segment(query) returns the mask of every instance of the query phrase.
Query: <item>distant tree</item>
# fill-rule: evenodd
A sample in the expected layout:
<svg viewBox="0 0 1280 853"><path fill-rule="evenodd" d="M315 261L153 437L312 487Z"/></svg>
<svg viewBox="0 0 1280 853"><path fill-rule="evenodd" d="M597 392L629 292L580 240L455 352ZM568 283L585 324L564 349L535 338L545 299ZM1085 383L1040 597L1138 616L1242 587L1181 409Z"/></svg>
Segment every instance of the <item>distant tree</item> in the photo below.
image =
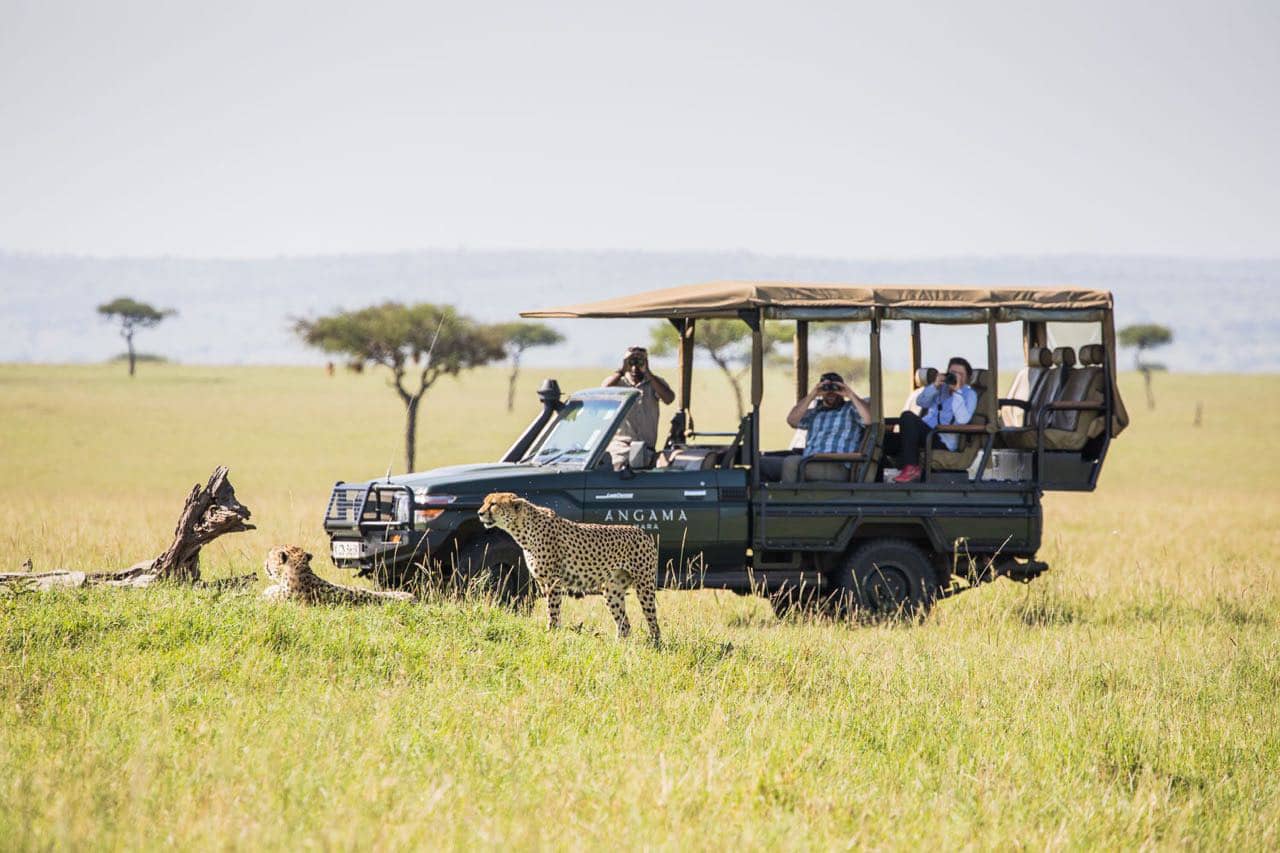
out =
<svg viewBox="0 0 1280 853"><path fill-rule="evenodd" d="M1152 388L1152 372L1167 369L1163 364L1147 362L1144 357L1144 351L1169 344L1173 339L1172 329L1159 324L1136 324L1125 327L1118 332L1118 341L1123 346L1135 348L1135 367L1143 374L1147 401L1149 410L1155 409L1155 401Z"/></svg>
<svg viewBox="0 0 1280 853"><path fill-rule="evenodd" d="M521 359L525 351L533 347L557 345L564 340L564 336L543 323L529 322L512 322L495 325L491 327L503 342L510 364L510 371L508 379L507 411L513 411L515 390L520 368Z"/></svg>
<svg viewBox="0 0 1280 853"><path fill-rule="evenodd" d="M137 357L134 349L133 338L138 329L152 328L168 317L177 314L173 309L158 309L148 304L126 297L121 297L98 306L97 310L99 314L119 324L120 335L126 340L129 371L131 377L135 375Z"/></svg>
<svg viewBox="0 0 1280 853"><path fill-rule="evenodd" d="M451 306L423 303L411 305L389 303L311 320L295 320L295 330L303 341L328 353L346 356L351 367L361 371L366 364L385 366L392 374L391 384L405 406L405 462L407 471L412 472L415 465L417 416L422 398L439 377L493 362L505 356L502 342L493 330L456 313Z"/></svg>
<svg viewBox="0 0 1280 853"><path fill-rule="evenodd" d="M831 372L839 373L851 387L865 381L869 375L869 357L850 354L857 346L853 333L839 328L839 324L819 324L815 332L812 326L809 340L810 358L810 377L817 377L824 373ZM775 350L768 355L768 364L783 369L790 369L793 365L793 352ZM861 350L866 351L865 340Z"/></svg>
<svg viewBox="0 0 1280 853"><path fill-rule="evenodd" d="M818 338L822 353L812 359L813 363L812 374L820 375L826 372L835 372L841 374L845 382L851 386L863 382L869 375L869 357L852 354L859 351L869 353L869 340L859 334L863 324L839 323L817 323L817 333L814 337Z"/></svg>
<svg viewBox="0 0 1280 853"><path fill-rule="evenodd" d="M822 356L810 371L811 375L820 376L824 373L833 372L840 374L846 383L852 387L860 384L866 380L869 375L869 359L865 357L860 357L837 353L833 353Z"/></svg>
<svg viewBox="0 0 1280 853"><path fill-rule="evenodd" d="M745 411L741 382L750 373L750 363L752 332L743 321L724 319L697 320L695 337L695 349L704 352L725 375L733 389L739 421L744 415ZM679 334L670 323L664 321L652 327L651 334L650 354L662 356L678 351L680 342ZM765 323L763 331L763 342L766 357L777 344L790 340L791 332L775 323Z"/></svg>

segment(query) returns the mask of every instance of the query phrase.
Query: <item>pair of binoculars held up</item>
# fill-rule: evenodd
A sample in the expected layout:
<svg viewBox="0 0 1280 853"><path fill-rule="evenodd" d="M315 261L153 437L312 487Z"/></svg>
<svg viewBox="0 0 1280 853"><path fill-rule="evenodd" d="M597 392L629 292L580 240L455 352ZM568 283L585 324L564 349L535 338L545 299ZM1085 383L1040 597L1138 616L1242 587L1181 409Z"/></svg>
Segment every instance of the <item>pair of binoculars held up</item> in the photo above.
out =
<svg viewBox="0 0 1280 853"><path fill-rule="evenodd" d="M924 387L933 384L936 380L940 372L935 368L929 367L927 368L921 368L916 371L916 387ZM958 382L958 378L955 373L949 372L945 374L944 381L946 385L954 387Z"/></svg>

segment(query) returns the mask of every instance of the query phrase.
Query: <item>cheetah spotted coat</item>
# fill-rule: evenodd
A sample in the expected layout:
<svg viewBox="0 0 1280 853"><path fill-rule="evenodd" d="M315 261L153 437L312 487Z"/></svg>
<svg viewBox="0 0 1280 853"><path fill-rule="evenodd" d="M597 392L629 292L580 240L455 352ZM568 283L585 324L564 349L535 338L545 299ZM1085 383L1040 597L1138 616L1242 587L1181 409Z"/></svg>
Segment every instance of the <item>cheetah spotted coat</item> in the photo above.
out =
<svg viewBox="0 0 1280 853"><path fill-rule="evenodd" d="M267 575L277 583L264 590L263 597L275 600L293 600L309 604L348 604L381 603L390 600L412 600L413 596L409 592L389 591L375 591L333 584L315 575L310 566L312 555L299 547L290 545L272 548L267 555L264 567Z"/></svg>
<svg viewBox="0 0 1280 853"><path fill-rule="evenodd" d="M628 637L630 626L625 610L625 594L628 586L634 586L646 620L651 641L656 644L660 640L655 593L659 552L652 539L642 530L634 526L577 523L557 516L553 511L533 504L508 491L487 495L477 515L485 527L497 527L508 533L523 550L528 569L548 597L548 626L553 629L559 625L562 596L566 593L603 593L618 627L618 637Z"/></svg>

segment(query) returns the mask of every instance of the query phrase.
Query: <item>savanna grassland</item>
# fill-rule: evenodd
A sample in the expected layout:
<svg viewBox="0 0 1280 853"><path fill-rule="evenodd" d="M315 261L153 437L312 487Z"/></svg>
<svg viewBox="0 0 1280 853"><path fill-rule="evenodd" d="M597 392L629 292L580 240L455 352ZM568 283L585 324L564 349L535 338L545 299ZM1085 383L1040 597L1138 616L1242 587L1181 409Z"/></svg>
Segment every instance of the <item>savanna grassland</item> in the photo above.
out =
<svg viewBox="0 0 1280 853"><path fill-rule="evenodd" d="M765 601L719 593L659 593L665 646L617 642L600 599L568 601L565 621L576 629L547 634L541 605L525 616L466 600L360 609L271 606L252 595L169 589L0 595L0 848L693 847L1175 847L1275 849L1280 842L1280 463L1270 425L1280 423L1280 377L1157 375L1158 410L1146 411L1136 376L1123 378L1134 425L1116 442L1098 493L1047 496L1044 557L1054 569L1028 587L1002 580L941 603L920 626L776 621ZM377 372L328 378L318 369L143 366L132 382L120 367L0 366L0 568L122 568L165 547L185 491L225 463L259 530L222 539L204 552L206 577L256 570L270 544L294 542L325 554L320 519L331 483L402 468L399 404ZM505 413L503 375L495 369L441 382L424 403L418 467L496 458L535 410L532 390L546 371L527 371L516 414ZM704 429L730 404L724 381L706 372L695 393ZM787 378L779 372L768 388L771 443L784 445ZM558 372L564 388L598 383L602 370ZM1192 426L1195 401L1203 401L1203 427Z"/></svg>

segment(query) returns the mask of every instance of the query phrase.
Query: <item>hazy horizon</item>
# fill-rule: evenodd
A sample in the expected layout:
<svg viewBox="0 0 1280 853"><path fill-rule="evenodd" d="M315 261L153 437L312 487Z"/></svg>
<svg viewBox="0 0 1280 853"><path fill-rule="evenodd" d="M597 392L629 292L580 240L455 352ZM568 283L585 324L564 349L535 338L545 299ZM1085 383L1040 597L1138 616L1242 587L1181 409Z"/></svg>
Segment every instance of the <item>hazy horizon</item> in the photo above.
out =
<svg viewBox="0 0 1280 853"><path fill-rule="evenodd" d="M200 260L178 258L114 259L0 253L0 361L101 361L122 349L113 328L96 315L95 306L123 294L179 311L178 316L138 335L138 348L188 363L317 364L329 357L305 347L291 329L290 318L315 316L384 301L447 303L483 322L511 321L521 311L715 279L1018 286L1073 285L1114 291L1117 323L1156 322L1172 327L1176 340L1153 357L1177 370L1280 371L1280 315L1271 307L1280 284L1280 261L1100 256L1007 256L999 258L833 259L737 252L450 250L262 259ZM611 364L622 344L646 343L652 320L557 321L549 323L568 338L563 345L529 352L527 364ZM963 328L932 327L925 339L932 358L945 358L945 351L977 352L981 343ZM887 363L895 367L903 360L902 329L885 329ZM1009 328L1001 345L1001 364L1009 367L1020 350Z"/></svg>

